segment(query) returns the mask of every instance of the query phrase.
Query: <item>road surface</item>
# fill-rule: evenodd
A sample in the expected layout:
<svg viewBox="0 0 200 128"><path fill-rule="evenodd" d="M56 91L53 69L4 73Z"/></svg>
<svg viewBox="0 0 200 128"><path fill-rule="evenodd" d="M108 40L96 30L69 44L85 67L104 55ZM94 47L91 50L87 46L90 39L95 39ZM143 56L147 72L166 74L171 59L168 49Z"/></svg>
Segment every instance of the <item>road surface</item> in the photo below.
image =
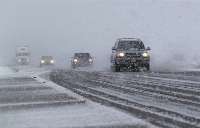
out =
<svg viewBox="0 0 200 128"><path fill-rule="evenodd" d="M123 73L101 72L84 71L76 70L55 70L51 75L51 79L58 84L75 92L87 98L96 102L122 110L157 126L163 128L200 128L200 73L196 72L191 72L183 73L185 72L173 73L137 73L127 72Z"/></svg>
<svg viewBox="0 0 200 128"><path fill-rule="evenodd" d="M111 107L107 107L90 101L48 80L42 77L48 78L48 70L44 70L39 68L31 68L23 69L18 69L16 73L6 73L6 75L1 74L0 81L0 127L5 128L149 128L153 127L153 126L140 119L136 118L131 115L127 113ZM8 72L6 68L6 72Z"/></svg>

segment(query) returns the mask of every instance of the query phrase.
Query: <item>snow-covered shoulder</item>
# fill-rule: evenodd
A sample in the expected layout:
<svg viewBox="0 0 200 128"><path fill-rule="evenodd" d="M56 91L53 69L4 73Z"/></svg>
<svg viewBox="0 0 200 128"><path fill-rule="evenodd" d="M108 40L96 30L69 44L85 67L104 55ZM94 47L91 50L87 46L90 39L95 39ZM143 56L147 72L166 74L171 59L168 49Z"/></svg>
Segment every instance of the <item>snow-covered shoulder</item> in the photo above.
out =
<svg viewBox="0 0 200 128"><path fill-rule="evenodd" d="M10 76L15 74L14 70L11 69L11 68L3 66L0 66L0 77L5 77Z"/></svg>

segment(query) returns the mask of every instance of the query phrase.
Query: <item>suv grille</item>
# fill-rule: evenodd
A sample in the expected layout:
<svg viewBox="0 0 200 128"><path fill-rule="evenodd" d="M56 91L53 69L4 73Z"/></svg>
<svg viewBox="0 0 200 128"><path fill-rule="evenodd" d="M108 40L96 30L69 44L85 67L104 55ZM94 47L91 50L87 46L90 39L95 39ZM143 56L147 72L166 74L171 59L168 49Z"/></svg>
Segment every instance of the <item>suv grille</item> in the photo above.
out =
<svg viewBox="0 0 200 128"><path fill-rule="evenodd" d="M126 57L131 58L137 58L141 57L141 54L139 53L126 53Z"/></svg>

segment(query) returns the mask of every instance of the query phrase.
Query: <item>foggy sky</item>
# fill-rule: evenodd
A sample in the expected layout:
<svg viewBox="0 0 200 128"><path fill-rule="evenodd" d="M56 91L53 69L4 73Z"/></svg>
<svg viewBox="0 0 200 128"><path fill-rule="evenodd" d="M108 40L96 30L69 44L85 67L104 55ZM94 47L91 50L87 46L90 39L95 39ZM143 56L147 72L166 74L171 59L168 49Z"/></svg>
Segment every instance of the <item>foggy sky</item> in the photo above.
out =
<svg viewBox="0 0 200 128"><path fill-rule="evenodd" d="M167 63L167 65L172 64L168 67L178 67L184 64L191 65L197 61L193 58L200 56L199 50L200 42L199 34L200 32L200 2L197 0L0 0L0 64L3 65L12 63L15 53L15 47L22 45L29 45L31 50L34 64L38 64L40 56L45 55L50 55L55 56L59 65L69 65L70 59L74 52L91 52L98 62L101 62L100 66L106 67L109 63L109 59L112 47L116 39L122 37L140 37L146 45L151 47L152 61L154 68L162 66Z"/></svg>

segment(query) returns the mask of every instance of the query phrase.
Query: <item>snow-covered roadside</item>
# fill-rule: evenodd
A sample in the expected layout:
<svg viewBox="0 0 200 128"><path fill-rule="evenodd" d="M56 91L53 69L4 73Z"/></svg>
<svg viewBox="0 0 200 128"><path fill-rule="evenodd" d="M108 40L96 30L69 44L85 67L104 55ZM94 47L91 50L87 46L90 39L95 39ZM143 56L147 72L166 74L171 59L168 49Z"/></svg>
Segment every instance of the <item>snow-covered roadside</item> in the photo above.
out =
<svg viewBox="0 0 200 128"><path fill-rule="evenodd" d="M61 93L66 93L71 96L74 97L75 97L80 101L85 101L85 99L79 95L76 94L67 89L56 84L48 79L48 78L50 71L48 71L40 73L32 74L32 77L34 77L34 79L41 83L43 83L44 86L50 87L57 91Z"/></svg>
<svg viewBox="0 0 200 128"><path fill-rule="evenodd" d="M79 128L93 127L97 128L101 126L102 127L103 126L104 128L113 126L116 127L114 128L122 126L121 127L131 126L135 128L151 128L153 127L145 123L141 120L134 118L131 116L127 114L121 112L114 109L103 106L102 105L89 103L89 104L70 105L68 106L43 108L35 110L30 110L32 109L21 111L13 111L6 113L1 113L0 124L1 127L6 128L28 128L32 127L37 128L70 128L74 127Z"/></svg>
<svg viewBox="0 0 200 128"><path fill-rule="evenodd" d="M8 67L4 67L0 66L0 77L4 77L9 76L14 74L14 71L10 68Z"/></svg>

